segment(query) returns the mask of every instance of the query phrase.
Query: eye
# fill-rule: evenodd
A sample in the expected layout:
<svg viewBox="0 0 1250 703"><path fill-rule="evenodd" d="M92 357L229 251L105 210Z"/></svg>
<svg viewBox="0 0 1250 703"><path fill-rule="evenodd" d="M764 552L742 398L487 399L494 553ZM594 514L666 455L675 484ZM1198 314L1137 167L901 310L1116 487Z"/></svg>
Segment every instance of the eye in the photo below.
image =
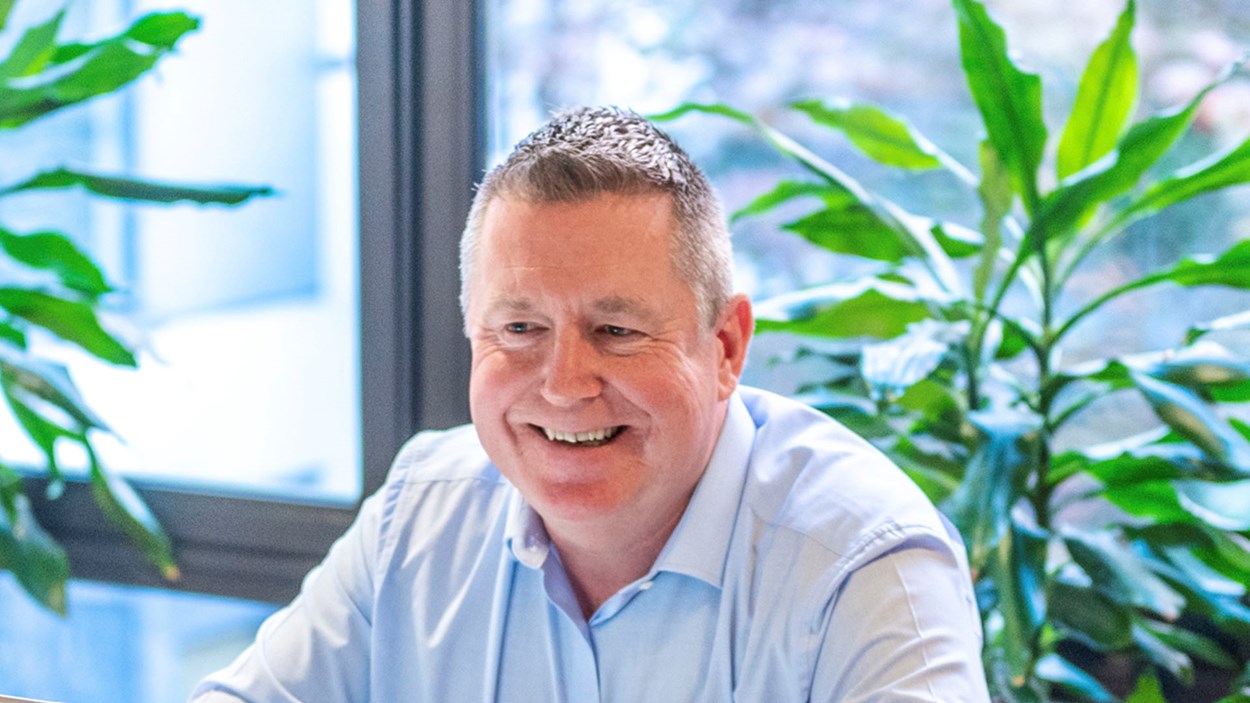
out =
<svg viewBox="0 0 1250 703"><path fill-rule="evenodd" d="M530 331L531 327L530 323L526 322L509 322L504 327L505 331L510 334L523 334Z"/></svg>
<svg viewBox="0 0 1250 703"><path fill-rule="evenodd" d="M612 337L628 337L636 333L634 330L627 328L614 325L606 325L602 328L603 332Z"/></svg>

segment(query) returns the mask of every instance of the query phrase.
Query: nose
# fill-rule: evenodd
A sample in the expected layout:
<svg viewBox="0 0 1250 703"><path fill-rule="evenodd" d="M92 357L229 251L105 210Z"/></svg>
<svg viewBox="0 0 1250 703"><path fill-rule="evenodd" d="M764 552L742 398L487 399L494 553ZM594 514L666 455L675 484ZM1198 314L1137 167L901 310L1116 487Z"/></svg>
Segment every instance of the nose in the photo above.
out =
<svg viewBox="0 0 1250 703"><path fill-rule="evenodd" d="M602 381L599 371L599 351L577 330L566 330L554 336L542 388L542 395L547 402L559 406L571 406L581 401L597 397L602 389Z"/></svg>

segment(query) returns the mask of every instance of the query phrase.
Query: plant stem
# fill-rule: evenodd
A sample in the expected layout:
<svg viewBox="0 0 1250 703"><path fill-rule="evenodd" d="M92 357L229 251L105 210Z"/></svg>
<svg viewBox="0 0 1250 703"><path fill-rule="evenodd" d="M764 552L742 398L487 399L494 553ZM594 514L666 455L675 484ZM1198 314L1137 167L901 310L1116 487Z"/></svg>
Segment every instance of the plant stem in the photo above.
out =
<svg viewBox="0 0 1250 703"><path fill-rule="evenodd" d="M1056 343L1080 321L1111 300L1134 290L1152 285L1168 279L1168 272L1160 272L1117 287L1106 292L1081 308L1067 319L1053 334L1047 337L1048 343Z"/></svg>

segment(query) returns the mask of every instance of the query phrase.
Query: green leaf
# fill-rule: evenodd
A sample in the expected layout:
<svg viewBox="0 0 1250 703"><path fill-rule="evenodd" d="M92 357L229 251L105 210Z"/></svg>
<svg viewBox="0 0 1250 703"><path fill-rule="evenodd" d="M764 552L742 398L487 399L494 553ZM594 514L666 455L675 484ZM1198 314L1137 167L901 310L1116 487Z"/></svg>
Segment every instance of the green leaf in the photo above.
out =
<svg viewBox="0 0 1250 703"><path fill-rule="evenodd" d="M1210 564L1220 572L1244 587L1250 583L1250 539L1242 535L1211 529L1204 529L1205 533L1210 542L1208 547L1196 549L1194 553L1206 563Z"/></svg>
<svg viewBox="0 0 1250 703"><path fill-rule="evenodd" d="M0 0L0 30L4 30L6 26L10 14L17 0Z"/></svg>
<svg viewBox="0 0 1250 703"><path fill-rule="evenodd" d="M1151 672L1146 672L1139 677L1135 690L1125 699L1124 703L1168 703L1163 693L1157 677Z"/></svg>
<svg viewBox="0 0 1250 703"><path fill-rule="evenodd" d="M1250 239L1239 241L1215 259L1195 256L1181 261L1172 269L1150 277L1164 280L1188 287L1204 285L1220 285L1240 289L1250 289Z"/></svg>
<svg viewBox="0 0 1250 703"><path fill-rule="evenodd" d="M171 581L178 580L181 574L173 559L172 546L169 539L146 504L128 483L106 472L96 457L93 449L84 441L90 462L90 479L94 498L107 518L115 525L136 545L149 561L159 568L163 577Z"/></svg>
<svg viewBox="0 0 1250 703"><path fill-rule="evenodd" d="M1172 649L1196 656L1218 667L1231 670L1238 667L1236 660L1216 641L1192 631L1177 626L1155 621L1143 621L1139 627L1150 632L1159 641Z"/></svg>
<svg viewBox="0 0 1250 703"><path fill-rule="evenodd" d="M1186 610L1187 614L1194 616L1196 622L1206 621L1220 630L1234 638L1243 638L1250 637L1250 610L1237 599L1206 590L1189 574L1168 564L1153 561L1152 568L1186 598L1188 605Z"/></svg>
<svg viewBox="0 0 1250 703"><path fill-rule="evenodd" d="M724 116L749 126L755 126L756 119L747 113L724 104L717 103L713 104L685 103L667 112L647 115L647 119L656 122L672 121L694 112Z"/></svg>
<svg viewBox="0 0 1250 703"><path fill-rule="evenodd" d="M1110 488L1121 488L1139 483L1189 477L1206 473L1215 473L1212 469L1216 467L1206 461L1204 456L1198 448L1188 443L1166 443L1131 449L1118 455L1084 463L1081 470Z"/></svg>
<svg viewBox="0 0 1250 703"><path fill-rule="evenodd" d="M1011 509L1023 495L1035 462L1040 420L1033 414L996 412L969 413L969 418L982 433L980 446L969 462L965 475L958 488L941 507L958 529L967 544L971 568L976 571L984 567L994 550L1009 528Z"/></svg>
<svg viewBox="0 0 1250 703"><path fill-rule="evenodd" d="M974 271L973 277L976 300L984 302L986 290L992 277L1002 244L1002 221L1010 213L1012 202L1011 177L997 151L989 141L982 141L980 147L981 179L977 190L982 204L983 214L981 227L984 239L980 260Z"/></svg>
<svg viewBox="0 0 1250 703"><path fill-rule="evenodd" d="M918 457L930 458L924 455L910 454L903 458L895 451L891 451L890 456L908 476L922 491L929 500L934 503L940 503L948 498L958 486L958 480L943 471L924 464Z"/></svg>
<svg viewBox="0 0 1250 703"><path fill-rule="evenodd" d="M917 324L912 326L906 334L888 341L864 346L861 359L860 372L868 386L870 396L874 401L886 400L891 402L935 370L944 358L951 342L948 338L950 326Z"/></svg>
<svg viewBox="0 0 1250 703"><path fill-rule="evenodd" d="M1021 71L1010 58L1004 31L992 20L981 2L974 0L953 0L958 20L962 64L970 89L984 121L989 140L1011 174L1015 191L1021 195L1026 211L1034 213L1038 204L1037 172L1041 162L1046 141L1046 128L1042 118L1040 78L1035 74Z"/></svg>
<svg viewBox="0 0 1250 703"><path fill-rule="evenodd" d="M199 28L199 20L182 12L175 11L152 13L140 18L123 35L132 40L165 50L172 50L183 36Z"/></svg>
<svg viewBox="0 0 1250 703"><path fill-rule="evenodd" d="M44 328L65 340L79 346L100 359L119 365L134 367L136 363L133 353L123 344L102 328L91 305L61 298L39 291L9 287L0 289L0 306L13 315Z"/></svg>
<svg viewBox="0 0 1250 703"><path fill-rule="evenodd" d="M871 440L889 436L894 432L883 417L877 414L871 403L861 396L829 391L824 389L796 393L795 399L828 415L858 435Z"/></svg>
<svg viewBox="0 0 1250 703"><path fill-rule="evenodd" d="M1216 386L1209 389L1212 400L1216 402L1225 403L1243 403L1250 402L1250 379L1236 384Z"/></svg>
<svg viewBox="0 0 1250 703"><path fill-rule="evenodd" d="M179 12L148 15L136 21L126 32L91 45L73 45L68 51L57 51L52 58L56 70L44 71L18 86L10 85L0 93L0 127L13 128L49 113L100 95L111 93L130 83L148 71L169 51L184 34L197 26L198 22Z"/></svg>
<svg viewBox="0 0 1250 703"><path fill-rule="evenodd" d="M942 167L942 161L938 156L939 150L908 123L877 106L864 103L850 103L830 104L814 100L795 102L791 106L805 113L818 124L840 130L845 133L849 140L869 157L885 165L914 170L924 170Z"/></svg>
<svg viewBox="0 0 1250 703"><path fill-rule="evenodd" d="M834 338L868 337L891 338L902 334L909 324L928 318L930 314L929 304L915 288L877 280L868 279L850 284L836 284L798 291L764 301L755 308L757 332L781 331L804 335Z"/></svg>
<svg viewBox="0 0 1250 703"><path fill-rule="evenodd" d="M999 599L999 612L1003 618L1003 628L998 640L1003 649L1004 662L1009 666L1014 680L1025 680L1034 664L1034 642L1046 615L1045 574L1048 535L1035 526L1021 524L1013 519L1011 528L999 542L986 572L994 582Z"/></svg>
<svg viewBox="0 0 1250 703"><path fill-rule="evenodd" d="M1250 329L1250 310L1228 315L1203 323L1197 324L1188 330L1185 338L1186 344L1191 344L1210 332L1235 330Z"/></svg>
<svg viewBox="0 0 1250 703"><path fill-rule="evenodd" d="M1156 550L1162 553L1168 563L1185 572L1202 588L1211 593L1233 597L1241 597L1247 593L1246 580L1233 580L1224 575L1198 556L1197 551L1181 547L1166 547Z"/></svg>
<svg viewBox="0 0 1250 703"><path fill-rule="evenodd" d="M24 81L23 87L9 86L0 93L0 128L14 128L50 113L117 90L131 82L152 68L160 56L147 52L137 53L128 46L120 44L105 44L96 47L66 65L70 70L49 72L38 76L38 81Z"/></svg>
<svg viewBox="0 0 1250 703"><path fill-rule="evenodd" d="M854 199L873 212L879 220L895 232L911 253L933 277L942 289L949 292L959 291L961 283L953 264L935 239L931 231L932 222L925 218L916 217L889 200L874 195L847 174L818 156L796 141L740 110L721 104L686 103L671 111L651 118L658 121L671 120L693 112L727 117L752 128L779 152L831 185L850 194Z"/></svg>
<svg viewBox="0 0 1250 703"><path fill-rule="evenodd" d="M1063 627L1071 636L1100 651L1115 651L1128 646L1132 642L1131 633L1132 617L1128 608L1114 602L1095 590L1061 581L1051 584L1048 601L1050 621Z"/></svg>
<svg viewBox="0 0 1250 703"><path fill-rule="evenodd" d="M1181 349L1148 355L1140 355L1124 359L1127 365L1156 378L1196 390L1202 390L1214 387L1237 386L1250 378L1250 360L1234 355L1225 347L1214 342L1204 341Z"/></svg>
<svg viewBox="0 0 1250 703"><path fill-rule="evenodd" d="M208 186L191 186L159 183L127 178L103 176L63 168L38 174L26 181L1 191L0 194L14 193L31 190L81 187L92 193L110 198L158 203L172 203L182 201L204 204L238 205L253 197L272 195L274 191L269 187L224 185Z"/></svg>
<svg viewBox="0 0 1250 703"><path fill-rule="evenodd" d="M1203 396L1224 402L1243 402L1250 399L1250 360L1233 354L1225 347L1214 342L1201 340L1186 347L1131 355L1117 360L1089 362L1070 368L1055 378L1066 385L1069 381L1081 379L1105 384L1104 390L1116 390L1134 386L1132 373L1136 372L1191 389Z"/></svg>
<svg viewBox="0 0 1250 703"><path fill-rule="evenodd" d="M59 409L76 422L78 426L75 431L82 432L89 428L107 430L105 423L89 409L65 367L59 364L30 355L13 353L0 349L0 378L4 379L6 386L15 396L28 405L32 405L31 400L48 403Z"/></svg>
<svg viewBox="0 0 1250 703"><path fill-rule="evenodd" d="M10 516L7 511L0 511L0 568L12 571L22 588L45 608L62 615L66 614L66 584L70 575L68 559L63 549L37 522L25 495L17 495L14 501L16 517Z"/></svg>
<svg viewBox="0 0 1250 703"><path fill-rule="evenodd" d="M1110 488L1102 493L1108 500L1130 514L1161 523L1192 523L1205 524L1217 529L1234 532L1250 530L1250 480L1216 483L1197 480L1180 479L1169 481L1149 481L1131 485Z"/></svg>
<svg viewBox="0 0 1250 703"><path fill-rule="evenodd" d="M1228 534L1204 524L1149 524L1125 530L1135 542L1148 546L1153 554L1160 555L1165 563L1188 575L1196 586L1209 593L1238 599L1247 593L1250 575L1244 563L1250 556L1246 551L1247 540L1240 535ZM1159 559L1152 559L1152 568L1166 577L1171 571L1161 568ZM1223 552L1224 548L1231 550L1227 557Z"/></svg>
<svg viewBox="0 0 1250 703"><path fill-rule="evenodd" d="M18 519L17 497L24 494L24 477L5 464L0 463L0 506L3 510L10 523L14 522Z"/></svg>
<svg viewBox="0 0 1250 703"><path fill-rule="evenodd" d="M3 388L4 395L15 418L22 429L44 455L47 463L47 469L54 483L58 486L62 480L60 468L56 458L55 444L59 439L67 437L72 438L76 436L73 432L51 421L29 406L9 375L0 375L0 384ZM51 489L55 492L60 489Z"/></svg>
<svg viewBox="0 0 1250 703"><path fill-rule="evenodd" d="M0 85L6 84L8 79L30 75L43 69L50 60L55 50L55 40L66 12L62 10L43 23L28 28L5 60L0 65Z"/></svg>
<svg viewBox="0 0 1250 703"><path fill-rule="evenodd" d="M1174 484L1178 501L1183 509L1215 528L1232 532L1250 531L1250 480L1219 483L1194 480L1176 480Z"/></svg>
<svg viewBox="0 0 1250 703"><path fill-rule="evenodd" d="M751 203L736 211L731 215L730 222L735 222L745 217L766 213L783 204L801 197L815 196L828 203L831 198L835 201L844 198L845 190L826 183L803 182L788 180L781 180L774 189L754 199Z"/></svg>
<svg viewBox="0 0 1250 703"><path fill-rule="evenodd" d="M1236 64L1224 72L1217 80L1205 87L1186 106L1133 125L1119 142L1116 148L1104 158L1070 178L1048 195L1030 227L1030 236L1048 240L1053 237L1066 237L1098 205L1126 192L1164 155L1188 127L1199 104L1211 90L1228 79L1240 64Z"/></svg>
<svg viewBox="0 0 1250 703"><path fill-rule="evenodd" d="M826 208L784 225L783 229L794 232L815 245L835 253L894 263L898 263L911 253L894 230L880 220L874 212L847 193L841 203L832 203Z"/></svg>
<svg viewBox="0 0 1250 703"><path fill-rule="evenodd" d="M1250 182L1250 138L1240 145L1226 153L1214 155L1208 159L1181 170L1153 186L1139 198L1126 207L1117 220L1122 224L1149 216L1171 206L1202 194Z"/></svg>
<svg viewBox="0 0 1250 703"><path fill-rule="evenodd" d="M1150 610L1170 621L1178 618L1185 603L1184 598L1153 573L1140 558L1123 545L1109 532L1070 529L1063 532L1064 540L1073 558L1090 577L1095 588L1117 602Z"/></svg>
<svg viewBox="0 0 1250 703"><path fill-rule="evenodd" d="M953 223L938 223L933 225L931 231L942 250L953 259L967 258L981 253L984 243L983 235Z"/></svg>
<svg viewBox="0 0 1250 703"><path fill-rule="evenodd" d="M66 64L91 51L94 45L85 43L75 42L69 42L57 45L51 59L51 64L56 65Z"/></svg>
<svg viewBox="0 0 1250 703"><path fill-rule="evenodd" d="M1044 655L1037 660L1036 673L1040 678L1075 692L1094 703L1118 703L1118 699L1105 688L1099 681L1079 667L1058 654L1052 652Z"/></svg>
<svg viewBox="0 0 1250 703"><path fill-rule="evenodd" d="M1209 455L1242 474L1250 475L1250 442L1219 416L1190 389L1155 379L1147 375L1135 372L1130 375L1134 385L1140 390L1159 418L1178 434L1192 442Z"/></svg>
<svg viewBox="0 0 1250 703"><path fill-rule="evenodd" d="M71 289L95 296L108 292L112 290L91 258L84 254L69 238L55 232L43 232L20 236L0 227L0 247L13 259L33 268L52 271L57 274L62 284Z"/></svg>
<svg viewBox="0 0 1250 703"><path fill-rule="evenodd" d="M917 382L908 387L906 391L895 400L896 406L921 413L921 417L908 433L916 439L923 441L923 435L928 434L953 447L944 453L949 456L954 452L961 452L964 448L964 443L974 438L967 435L971 426L966 423L966 411L961 390L952 387L934 378L932 374L927 378ZM967 457L961 455L955 459L960 465L958 475L962 475L962 465Z"/></svg>
<svg viewBox="0 0 1250 703"><path fill-rule="evenodd" d="M1081 79L1072 111L1059 144L1057 161L1058 177L1062 180L1102 158L1113 148L1134 108L1138 90L1138 63L1131 44L1135 15L1135 0L1129 0L1110 35L1095 49Z"/></svg>
<svg viewBox="0 0 1250 703"><path fill-rule="evenodd" d="M1132 629L1133 638L1135 643L1150 662L1167 671L1188 686L1193 684L1193 664L1189 656L1166 643L1149 630L1135 624Z"/></svg>
<svg viewBox="0 0 1250 703"><path fill-rule="evenodd" d="M1104 498L1130 515L1160 523L1201 523L1200 519L1188 511L1181 505L1176 488L1171 480L1156 480L1110 487L1101 493Z"/></svg>
<svg viewBox="0 0 1250 703"><path fill-rule="evenodd" d="M25 350L27 346L26 334L21 330L5 322L0 321L0 339L12 346L18 349Z"/></svg>

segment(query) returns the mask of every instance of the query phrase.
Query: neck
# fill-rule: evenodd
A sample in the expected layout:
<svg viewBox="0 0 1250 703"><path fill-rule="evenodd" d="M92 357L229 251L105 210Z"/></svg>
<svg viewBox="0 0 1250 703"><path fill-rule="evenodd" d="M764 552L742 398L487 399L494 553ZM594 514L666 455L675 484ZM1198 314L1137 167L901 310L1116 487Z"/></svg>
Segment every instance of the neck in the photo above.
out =
<svg viewBox="0 0 1250 703"><path fill-rule="evenodd" d="M619 524L606 531L587 530L584 525L574 526L567 530L547 526L550 537L560 554L560 558L585 618L589 618L606 600L629 584L645 576L652 567L684 513L684 508L657 530L649 530L634 534L621 530Z"/></svg>

